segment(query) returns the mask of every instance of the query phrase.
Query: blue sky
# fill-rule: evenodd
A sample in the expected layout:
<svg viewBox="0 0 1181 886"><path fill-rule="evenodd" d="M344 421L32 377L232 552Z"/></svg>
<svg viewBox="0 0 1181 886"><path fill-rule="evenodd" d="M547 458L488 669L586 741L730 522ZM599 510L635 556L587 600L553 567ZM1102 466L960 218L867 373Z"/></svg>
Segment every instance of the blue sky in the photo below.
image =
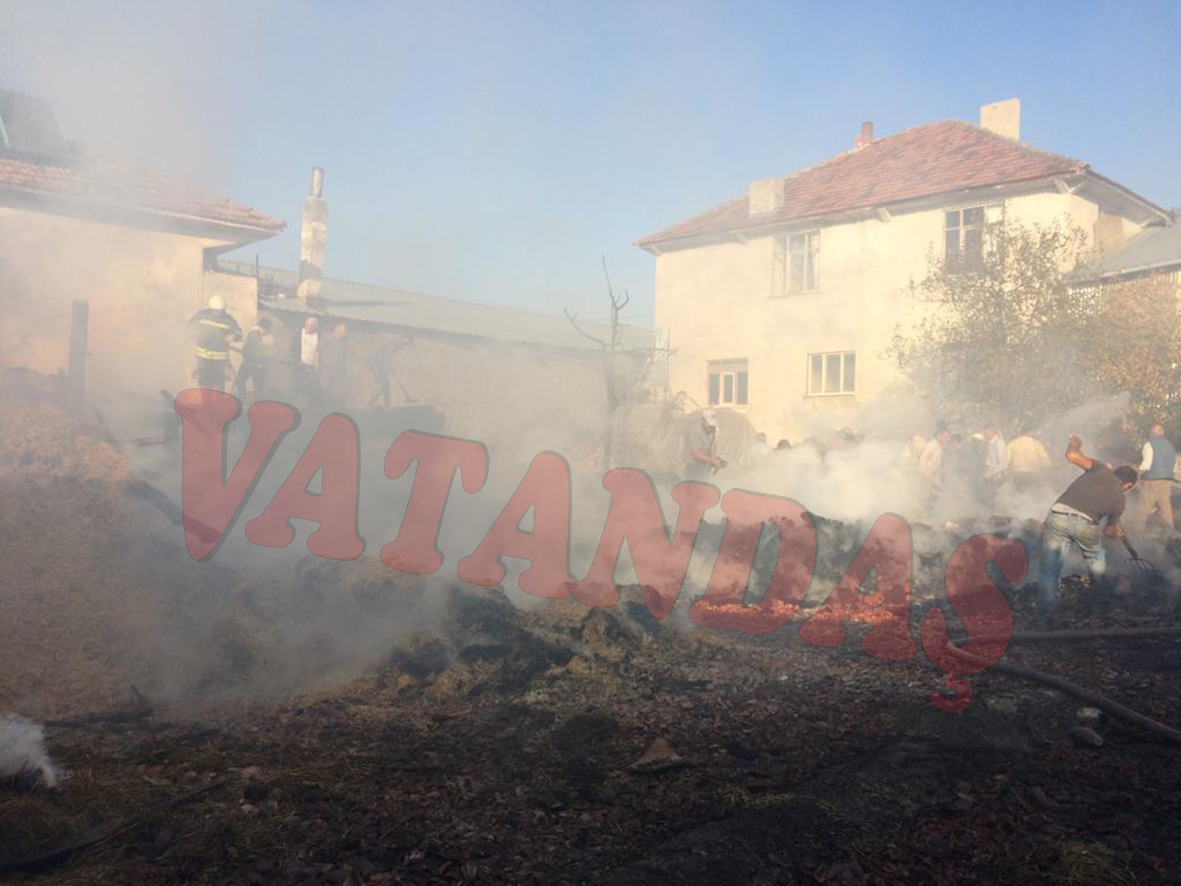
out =
<svg viewBox="0 0 1181 886"><path fill-rule="evenodd" d="M879 137L918 123L954 117L976 121L979 104L1015 96L1022 99L1022 138L1035 146L1076 156L1162 205L1181 204L1181 100L1177 82L1181 5L1144 3L928 4L605 2L226 3L0 2L0 85L50 96L68 134L189 177L288 221L287 233L256 248L264 263L297 263L299 212L313 165L324 166L330 210L326 274L444 296L557 312L568 305L589 317L606 316L599 256L605 254L615 283L633 294L632 319L650 323L654 259L631 245L636 238L744 191L752 178L788 173L850 147L861 120L873 120Z"/></svg>

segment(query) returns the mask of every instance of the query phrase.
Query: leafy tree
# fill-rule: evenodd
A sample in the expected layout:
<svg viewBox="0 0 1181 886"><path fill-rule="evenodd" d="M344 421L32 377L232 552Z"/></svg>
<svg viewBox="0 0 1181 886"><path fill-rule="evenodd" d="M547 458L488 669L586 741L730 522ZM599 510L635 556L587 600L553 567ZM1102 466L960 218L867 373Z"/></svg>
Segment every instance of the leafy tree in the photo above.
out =
<svg viewBox="0 0 1181 886"><path fill-rule="evenodd" d="M1093 378L1105 391L1127 391L1130 397L1129 418L1142 432L1150 424L1160 422L1173 434L1181 432L1181 392L1178 388L1181 377L1181 318L1177 284L1170 276L1159 274L1107 285L1093 295L1098 309L1089 317L1090 367Z"/></svg>
<svg viewBox="0 0 1181 886"><path fill-rule="evenodd" d="M918 319L908 328L898 327L889 354L938 413L953 421L1021 423L1038 418L1046 412L1082 404L1095 390L1088 368L1090 321L1097 307L1093 293L1074 291L1069 274L1086 256L1086 236L1081 229L1060 224L1024 225L1009 221L988 226L976 255L947 256L931 251L925 277L910 284Z"/></svg>

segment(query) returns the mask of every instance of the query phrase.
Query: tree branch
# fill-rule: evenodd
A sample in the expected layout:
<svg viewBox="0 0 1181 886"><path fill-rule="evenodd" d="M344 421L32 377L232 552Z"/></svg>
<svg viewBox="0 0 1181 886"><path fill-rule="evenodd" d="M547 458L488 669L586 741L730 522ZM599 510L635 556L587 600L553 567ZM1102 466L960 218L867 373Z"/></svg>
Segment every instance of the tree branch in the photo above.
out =
<svg viewBox="0 0 1181 886"><path fill-rule="evenodd" d="M578 322L577 315L564 308L563 312L576 331L584 337L598 344L606 350L609 346L607 342L586 332Z"/></svg>

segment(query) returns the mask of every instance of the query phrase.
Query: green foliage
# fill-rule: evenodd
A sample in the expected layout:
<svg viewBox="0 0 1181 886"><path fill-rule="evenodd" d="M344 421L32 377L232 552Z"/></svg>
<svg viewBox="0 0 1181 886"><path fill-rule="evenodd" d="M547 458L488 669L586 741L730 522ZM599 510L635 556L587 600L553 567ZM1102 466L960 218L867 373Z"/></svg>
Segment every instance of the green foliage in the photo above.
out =
<svg viewBox="0 0 1181 886"><path fill-rule="evenodd" d="M1164 424L1171 435L1181 432L1181 392L1179 388L1181 360L1181 316L1179 312L1177 283L1169 276L1155 275L1109 285L1098 295L1098 309L1090 319L1091 337L1100 345L1092 349L1091 374L1104 389L1130 393L1130 421L1142 427L1158 422Z"/></svg>
<svg viewBox="0 0 1181 886"><path fill-rule="evenodd" d="M1083 404L1098 394L1128 391L1134 416L1181 419L1175 366L1181 363L1181 326L1178 322L1176 288L1166 280L1146 280L1101 289L1072 286L1071 272L1087 258L1085 233L1079 228L1058 224L1025 226L1011 221L992 225L986 232L982 259L971 268L948 266L942 254L930 253L926 276L910 285L919 318L909 329L898 328L889 354L940 414L953 421L1000 422L1014 427Z"/></svg>

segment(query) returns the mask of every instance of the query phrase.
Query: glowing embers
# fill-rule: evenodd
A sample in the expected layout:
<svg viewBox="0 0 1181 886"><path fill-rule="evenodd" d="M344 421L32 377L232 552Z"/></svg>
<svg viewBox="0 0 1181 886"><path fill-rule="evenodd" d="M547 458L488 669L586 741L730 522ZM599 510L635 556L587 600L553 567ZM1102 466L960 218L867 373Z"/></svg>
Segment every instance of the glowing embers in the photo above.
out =
<svg viewBox="0 0 1181 886"><path fill-rule="evenodd" d="M568 463L556 453L537 454L515 492L473 552L457 562L459 579L488 587L504 581L503 556L531 561L519 580L522 591L541 598L573 597L591 607L611 607L619 598L612 576L625 539L628 543L646 607L655 618L665 618L676 605L705 512L719 503L717 489L705 483L682 482L671 489L680 514L670 536L652 481L641 470L619 469L608 472L602 481L612 500L589 574L578 582L569 574L571 487ZM720 501L727 522L706 592L689 610L697 624L756 634L768 634L791 622L811 584L816 561L816 531L808 512L791 499L733 489ZM199 560L215 555L281 440L297 424L293 408L267 400L253 404L248 414L252 431L242 454L225 481L225 426L237 413L238 403L226 393L191 389L178 396L175 407L185 426L182 487L186 539L191 556ZM302 456L262 514L247 524L246 537L255 544L281 548L293 540L290 518L310 519L320 525L308 538L309 551L320 557L350 561L360 556L365 546L357 531L359 440L355 424L343 415L325 417ZM1021 581L1027 568L1022 543L982 534L963 542L948 560L946 598L969 634L967 644L956 648L949 639L943 610L931 608L922 622L922 644L930 660L948 672L946 687L957 692L954 700L935 692L930 701L944 711L957 712L971 701L971 688L958 675L984 670L1002 656L1013 628L1009 603L984 570L994 560L1009 583ZM835 647L845 642L844 620L870 623L861 648L872 657L893 660L910 659L918 648L909 631L912 550L909 526L899 516L879 516L854 559L819 611L800 625L800 639L814 646ZM478 493L487 478L488 456L483 443L407 431L392 442L385 459L385 475L396 480L416 461L418 465L398 537L381 549L381 559L388 567L410 573L433 573L443 565L437 542L456 468L465 493ZM766 592L753 606L744 603L761 532L770 524L779 534L779 551ZM322 470L322 493L308 493L309 481ZM860 592L871 572L876 574L874 594ZM528 512L534 513L533 532L519 528Z"/></svg>

